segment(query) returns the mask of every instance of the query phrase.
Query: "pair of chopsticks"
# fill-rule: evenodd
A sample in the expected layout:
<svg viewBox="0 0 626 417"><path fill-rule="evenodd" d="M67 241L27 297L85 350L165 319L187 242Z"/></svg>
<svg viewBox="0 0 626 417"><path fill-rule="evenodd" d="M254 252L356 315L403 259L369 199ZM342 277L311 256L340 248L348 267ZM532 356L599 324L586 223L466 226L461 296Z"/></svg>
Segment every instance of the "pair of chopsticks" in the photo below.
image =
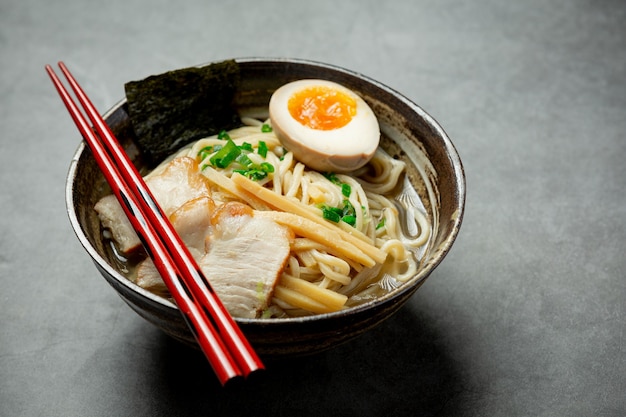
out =
<svg viewBox="0 0 626 417"><path fill-rule="evenodd" d="M221 302L197 264L151 193L140 175L105 122L62 61L59 66L92 124L92 128L50 65L46 65L46 70L79 130L91 149L95 159L173 297L188 325L222 385L237 377L246 377L254 371L265 368L239 328Z"/></svg>

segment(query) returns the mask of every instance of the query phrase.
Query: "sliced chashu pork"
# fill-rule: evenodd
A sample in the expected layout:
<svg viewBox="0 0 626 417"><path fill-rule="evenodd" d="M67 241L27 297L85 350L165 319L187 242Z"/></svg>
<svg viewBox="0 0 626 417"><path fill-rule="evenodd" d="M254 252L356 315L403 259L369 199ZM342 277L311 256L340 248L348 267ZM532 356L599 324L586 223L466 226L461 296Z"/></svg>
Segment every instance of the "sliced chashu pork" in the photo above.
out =
<svg viewBox="0 0 626 417"><path fill-rule="evenodd" d="M201 197L189 201L181 206L169 216L172 225L182 240L196 260L205 254L206 241L211 229L211 218L215 210L213 200L207 197ZM140 263L137 269L136 282L141 287L161 295L167 295L167 289L161 277L150 258Z"/></svg>
<svg viewBox="0 0 626 417"><path fill-rule="evenodd" d="M287 262L293 237L291 231L269 219L254 217L250 207L240 203L226 203L212 213L209 226L206 219L201 218L202 208L198 206L202 203L196 202L190 207L184 206L172 216L174 226L185 243L190 246L190 251L220 299L231 315L235 317L248 318L259 317L270 301L275 286ZM166 287L151 260L147 258L137 269L137 284L154 292L166 292Z"/></svg>
<svg viewBox="0 0 626 417"><path fill-rule="evenodd" d="M276 223L272 220L253 216L251 207L238 203L225 203L215 214L212 219L213 227L212 233L208 241L207 252L198 262L205 275L231 315L244 318L252 318L259 317L263 310L267 308L275 286L287 262L293 237L291 230Z"/></svg>
<svg viewBox="0 0 626 417"><path fill-rule="evenodd" d="M189 157L178 157L169 162L162 172L147 179L146 183L151 192L167 216L171 216L179 208L188 201L203 197L211 198L210 184L207 178L200 173L196 161ZM139 247L141 243L125 213L114 195L110 195L101 199L94 207L97 212L103 227L109 230L119 249L123 253L128 253Z"/></svg>

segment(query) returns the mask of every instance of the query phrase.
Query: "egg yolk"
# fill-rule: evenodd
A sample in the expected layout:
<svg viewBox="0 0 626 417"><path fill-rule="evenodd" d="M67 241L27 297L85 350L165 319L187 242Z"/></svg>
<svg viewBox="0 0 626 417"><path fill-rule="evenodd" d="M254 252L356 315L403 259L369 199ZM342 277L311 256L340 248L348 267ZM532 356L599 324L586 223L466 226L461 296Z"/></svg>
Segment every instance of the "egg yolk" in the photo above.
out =
<svg viewBox="0 0 626 417"><path fill-rule="evenodd" d="M298 91L289 98L288 107L289 112L293 118L303 125L316 130L332 130L340 128L348 124L356 114L356 101L350 96L340 91L324 86L311 87Z"/></svg>

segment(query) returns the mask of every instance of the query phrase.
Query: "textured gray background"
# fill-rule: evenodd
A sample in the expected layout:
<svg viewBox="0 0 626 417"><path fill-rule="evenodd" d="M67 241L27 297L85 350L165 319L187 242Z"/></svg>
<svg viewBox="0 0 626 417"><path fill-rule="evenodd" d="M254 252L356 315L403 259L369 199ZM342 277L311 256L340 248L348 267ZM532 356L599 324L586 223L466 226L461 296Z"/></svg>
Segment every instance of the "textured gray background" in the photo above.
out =
<svg viewBox="0 0 626 417"><path fill-rule="evenodd" d="M311 2L282 1L60 0L0 0L0 416L21 416L356 415L519 416L626 416L626 318L625 249L626 197L626 2L617 0L493 0L317 1ZM339 65L375 78L417 102L442 124L458 148L466 169L468 188L466 217L454 249L405 308L383 325L350 343L314 357L270 363L263 379L238 390L221 390L200 354L179 346L134 314L98 274L71 231L65 210L64 185L69 162L80 139L42 67L64 59L102 112L123 97L123 83L162 71L226 58L251 56L298 57Z"/></svg>

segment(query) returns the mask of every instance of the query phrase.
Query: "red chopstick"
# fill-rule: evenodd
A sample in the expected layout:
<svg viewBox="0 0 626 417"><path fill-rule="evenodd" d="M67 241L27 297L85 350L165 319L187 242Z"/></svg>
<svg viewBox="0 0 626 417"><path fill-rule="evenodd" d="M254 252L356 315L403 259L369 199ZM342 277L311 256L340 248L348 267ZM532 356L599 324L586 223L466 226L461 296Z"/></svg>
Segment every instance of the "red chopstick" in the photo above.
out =
<svg viewBox="0 0 626 417"><path fill-rule="evenodd" d="M50 65L45 66L47 71L79 130L89 145L102 172L143 243L202 349L222 384L237 376L247 376L252 372L265 368L262 363L211 287L208 281L154 198L140 175L100 115L64 64L59 61L59 66L95 128L96 135Z"/></svg>

